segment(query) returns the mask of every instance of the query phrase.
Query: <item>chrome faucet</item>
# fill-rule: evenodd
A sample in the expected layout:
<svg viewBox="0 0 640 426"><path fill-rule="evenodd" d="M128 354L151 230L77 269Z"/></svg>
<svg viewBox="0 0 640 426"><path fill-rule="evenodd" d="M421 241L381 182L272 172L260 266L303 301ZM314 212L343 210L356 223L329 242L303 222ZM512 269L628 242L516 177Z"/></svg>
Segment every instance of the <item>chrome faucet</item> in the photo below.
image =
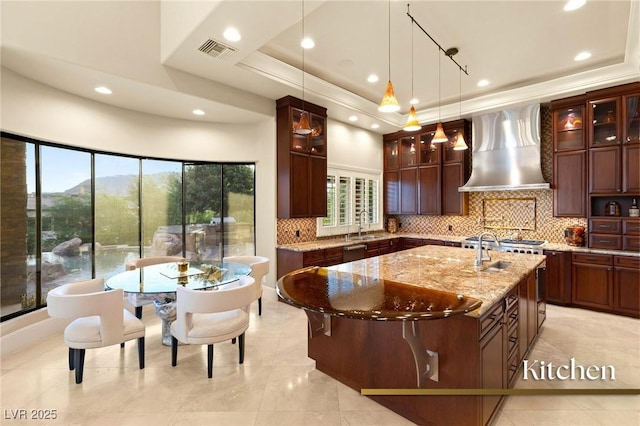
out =
<svg viewBox="0 0 640 426"><path fill-rule="evenodd" d="M474 262L474 266L481 266L484 261L490 261L491 259L488 247L486 250L486 257L483 257L482 251L483 249L483 238L485 235L493 237L494 240L500 248L500 243L498 239L494 233L486 231L480 234L478 240L478 247L477 256Z"/></svg>
<svg viewBox="0 0 640 426"><path fill-rule="evenodd" d="M361 239L362 223L362 217L363 213L369 213L364 209L357 214L359 218L358 231L358 238Z"/></svg>

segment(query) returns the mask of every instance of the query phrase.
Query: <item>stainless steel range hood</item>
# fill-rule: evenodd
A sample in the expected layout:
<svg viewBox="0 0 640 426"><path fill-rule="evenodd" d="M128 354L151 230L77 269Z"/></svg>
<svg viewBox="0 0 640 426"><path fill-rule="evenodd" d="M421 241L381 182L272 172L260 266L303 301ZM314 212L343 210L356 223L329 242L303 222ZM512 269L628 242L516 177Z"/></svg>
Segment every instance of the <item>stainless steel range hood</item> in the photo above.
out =
<svg viewBox="0 0 640 426"><path fill-rule="evenodd" d="M540 104L535 104L473 117L473 135L472 170L471 177L465 185L459 188L459 192L550 189L549 183L545 182L541 172L540 149Z"/></svg>

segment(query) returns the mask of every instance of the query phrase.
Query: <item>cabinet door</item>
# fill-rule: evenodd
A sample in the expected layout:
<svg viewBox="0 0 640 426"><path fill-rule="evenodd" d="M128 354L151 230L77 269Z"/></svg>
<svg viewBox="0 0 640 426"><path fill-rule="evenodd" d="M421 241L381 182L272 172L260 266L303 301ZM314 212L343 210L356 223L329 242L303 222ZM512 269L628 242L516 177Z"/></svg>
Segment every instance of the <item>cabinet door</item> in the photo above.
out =
<svg viewBox="0 0 640 426"><path fill-rule="evenodd" d="M384 210L385 214L400 214L400 182L399 171L384 171Z"/></svg>
<svg viewBox="0 0 640 426"><path fill-rule="evenodd" d="M415 135L410 137L402 138L400 141L400 151L401 155L400 160L400 168L406 167L415 166L418 164L418 152L417 141Z"/></svg>
<svg viewBox="0 0 640 426"><path fill-rule="evenodd" d="M590 146L599 146L615 144L619 144L621 139L620 128L620 96L611 98L596 100L590 102L591 108L588 109L590 118L588 122L590 126L589 136Z"/></svg>
<svg viewBox="0 0 640 426"><path fill-rule="evenodd" d="M309 204L310 190L308 156L294 153L291 153L290 158L290 217L309 217Z"/></svg>
<svg viewBox="0 0 640 426"><path fill-rule="evenodd" d="M627 143L636 142L640 142L640 94L636 94L628 95L623 97L623 119L623 141Z"/></svg>
<svg viewBox="0 0 640 426"><path fill-rule="evenodd" d="M399 167L399 154L398 140L393 140L389 141L384 141L384 170L397 170Z"/></svg>
<svg viewBox="0 0 640 426"><path fill-rule="evenodd" d="M291 116L292 128L290 133L289 131L290 143L290 150L293 151L303 153L309 153L309 137L306 135L300 135L295 133L295 130L298 128L302 113L302 110L295 108L290 108Z"/></svg>
<svg viewBox="0 0 640 426"><path fill-rule="evenodd" d="M640 193L640 143L635 143L631 144L627 144L623 146L623 150L622 159L623 163L622 167L623 187L622 189L623 193Z"/></svg>
<svg viewBox="0 0 640 426"><path fill-rule="evenodd" d="M570 255L568 252L556 251L545 251L546 259L546 271L545 280L547 301L552 303L561 304L567 304L571 302L570 294L571 290L570 271L571 271L570 262Z"/></svg>
<svg viewBox="0 0 640 426"><path fill-rule="evenodd" d="M400 170L400 214L417 214L417 168L413 168L409 169L404 169Z"/></svg>
<svg viewBox="0 0 640 426"><path fill-rule="evenodd" d="M507 364L504 326L498 322L480 341L481 374L482 386L483 389L500 389L505 388L507 379L506 368ZM501 396L482 396L482 425L487 424L491 416L501 400Z"/></svg>
<svg viewBox="0 0 640 426"><path fill-rule="evenodd" d="M586 217L586 156L585 151L560 152L554 155L554 186L553 190L554 208L554 217Z"/></svg>
<svg viewBox="0 0 640 426"><path fill-rule="evenodd" d="M614 301L613 305L615 312L630 315L636 317L640 317L640 258L616 256L614 262L615 262L614 279Z"/></svg>
<svg viewBox="0 0 640 426"><path fill-rule="evenodd" d="M442 145L431 143L434 135L433 133L426 133L421 135L420 136L420 149L419 164L423 166L441 164L441 149Z"/></svg>
<svg viewBox="0 0 640 426"><path fill-rule="evenodd" d="M309 216L314 217L325 217L327 214L327 165L326 158L310 156L309 159L309 190L310 194L309 203Z"/></svg>
<svg viewBox="0 0 640 426"><path fill-rule="evenodd" d="M325 118L319 115L315 114L311 114L311 119L310 123L312 132L309 136L309 153L315 156L326 157L326 122Z"/></svg>
<svg viewBox="0 0 640 426"><path fill-rule="evenodd" d="M585 148L585 141L583 129L584 109L583 105L578 105L556 110L553 113L553 138L554 152L581 150Z"/></svg>
<svg viewBox="0 0 640 426"><path fill-rule="evenodd" d="M593 194L616 194L621 192L620 151L620 147L616 146L593 148L589 150L589 192Z"/></svg>
<svg viewBox="0 0 640 426"><path fill-rule="evenodd" d="M440 165L436 165L432 166L419 168L419 182L418 186L419 200L419 214L430 215L439 215L441 210L440 204L441 196L440 190L441 186L440 179Z"/></svg>
<svg viewBox="0 0 640 426"><path fill-rule="evenodd" d="M467 199L468 201L468 193L462 193L458 191L459 187L464 185L464 165L461 163L451 163L442 165L442 215L466 215L468 212Z"/></svg>
<svg viewBox="0 0 640 426"><path fill-rule="evenodd" d="M599 308L609 310L612 308L613 291L613 270L612 266L599 265L593 264L583 264L574 262L572 266L572 303L579 306Z"/></svg>

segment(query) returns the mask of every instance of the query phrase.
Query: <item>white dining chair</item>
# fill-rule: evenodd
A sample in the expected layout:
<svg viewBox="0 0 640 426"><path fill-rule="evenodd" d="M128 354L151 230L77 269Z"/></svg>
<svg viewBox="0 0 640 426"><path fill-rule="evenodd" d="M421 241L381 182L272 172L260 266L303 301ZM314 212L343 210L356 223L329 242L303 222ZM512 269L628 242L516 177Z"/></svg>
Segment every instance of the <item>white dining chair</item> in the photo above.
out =
<svg viewBox="0 0 640 426"><path fill-rule="evenodd" d="M186 258L179 256L155 256L151 257L140 258L130 261L125 264L126 271L129 271L148 266L167 263L175 263L188 260ZM136 317L142 318L142 310L144 305L153 303L153 301L144 298L137 294L128 294L127 299L135 309Z"/></svg>
<svg viewBox="0 0 640 426"><path fill-rule="evenodd" d="M145 324L124 308L123 290L119 289L105 291L103 278L89 280L62 285L49 291L47 295L47 309L50 316L54 318L74 319L64 330L64 340L69 349L69 370L75 370L75 380L78 384L82 382L84 365L85 350L119 344L132 339L137 339L139 368L144 370L145 348Z"/></svg>
<svg viewBox="0 0 640 426"><path fill-rule="evenodd" d="M171 361L174 368L177 364L177 354L179 342L183 344L204 344L208 345L207 359L208 377L212 379L214 344L238 337L239 363L244 363L244 334L249 326L250 315L248 311L250 303L254 300L254 278L249 276L241 276L237 286L224 289L204 291L200 290L192 290L181 286L177 288L176 303L176 319L171 325L172 344L171 349Z"/></svg>
<svg viewBox="0 0 640 426"><path fill-rule="evenodd" d="M251 276L255 278L255 283L254 287L255 291L255 297L258 301L258 314L261 315L262 309L262 295L263 291L262 288L263 282L269 272L270 264L268 257L258 256L228 256L223 258L223 262L236 262L251 266Z"/></svg>

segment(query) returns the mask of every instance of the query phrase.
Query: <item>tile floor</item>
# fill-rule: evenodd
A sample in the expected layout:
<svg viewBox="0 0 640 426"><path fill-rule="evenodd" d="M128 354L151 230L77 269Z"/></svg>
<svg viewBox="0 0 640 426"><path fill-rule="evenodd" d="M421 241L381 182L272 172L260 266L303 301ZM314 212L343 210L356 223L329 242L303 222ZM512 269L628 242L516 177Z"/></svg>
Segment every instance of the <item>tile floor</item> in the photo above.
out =
<svg viewBox="0 0 640 426"><path fill-rule="evenodd" d="M128 343L123 351L117 346L87 351L84 382L77 386L67 367L67 350L60 333L40 342L28 349L1 360L1 392L2 424L131 425L408 425L412 423L314 369L314 362L306 357L306 317L302 311L276 301L274 291L267 289L263 298L263 315L258 318L256 303L252 308L251 328L247 331L245 364L237 364L237 347L228 343L215 345L214 378L207 380L205 346L180 346L177 368L170 367L170 348L160 344L161 325L151 307L145 308L144 320L147 324L146 369L138 370L135 343ZM609 364L616 366L616 382L602 386L640 388L640 320L581 310L549 306L547 318L541 335L528 359L566 363L572 357L584 365ZM507 398L492 425L640 425L640 395L617 396L516 396ZM57 410L57 419L39 421L10 419L18 409ZM566 382L523 382L520 378L517 387L570 387ZM592 382L581 386L596 387Z"/></svg>

